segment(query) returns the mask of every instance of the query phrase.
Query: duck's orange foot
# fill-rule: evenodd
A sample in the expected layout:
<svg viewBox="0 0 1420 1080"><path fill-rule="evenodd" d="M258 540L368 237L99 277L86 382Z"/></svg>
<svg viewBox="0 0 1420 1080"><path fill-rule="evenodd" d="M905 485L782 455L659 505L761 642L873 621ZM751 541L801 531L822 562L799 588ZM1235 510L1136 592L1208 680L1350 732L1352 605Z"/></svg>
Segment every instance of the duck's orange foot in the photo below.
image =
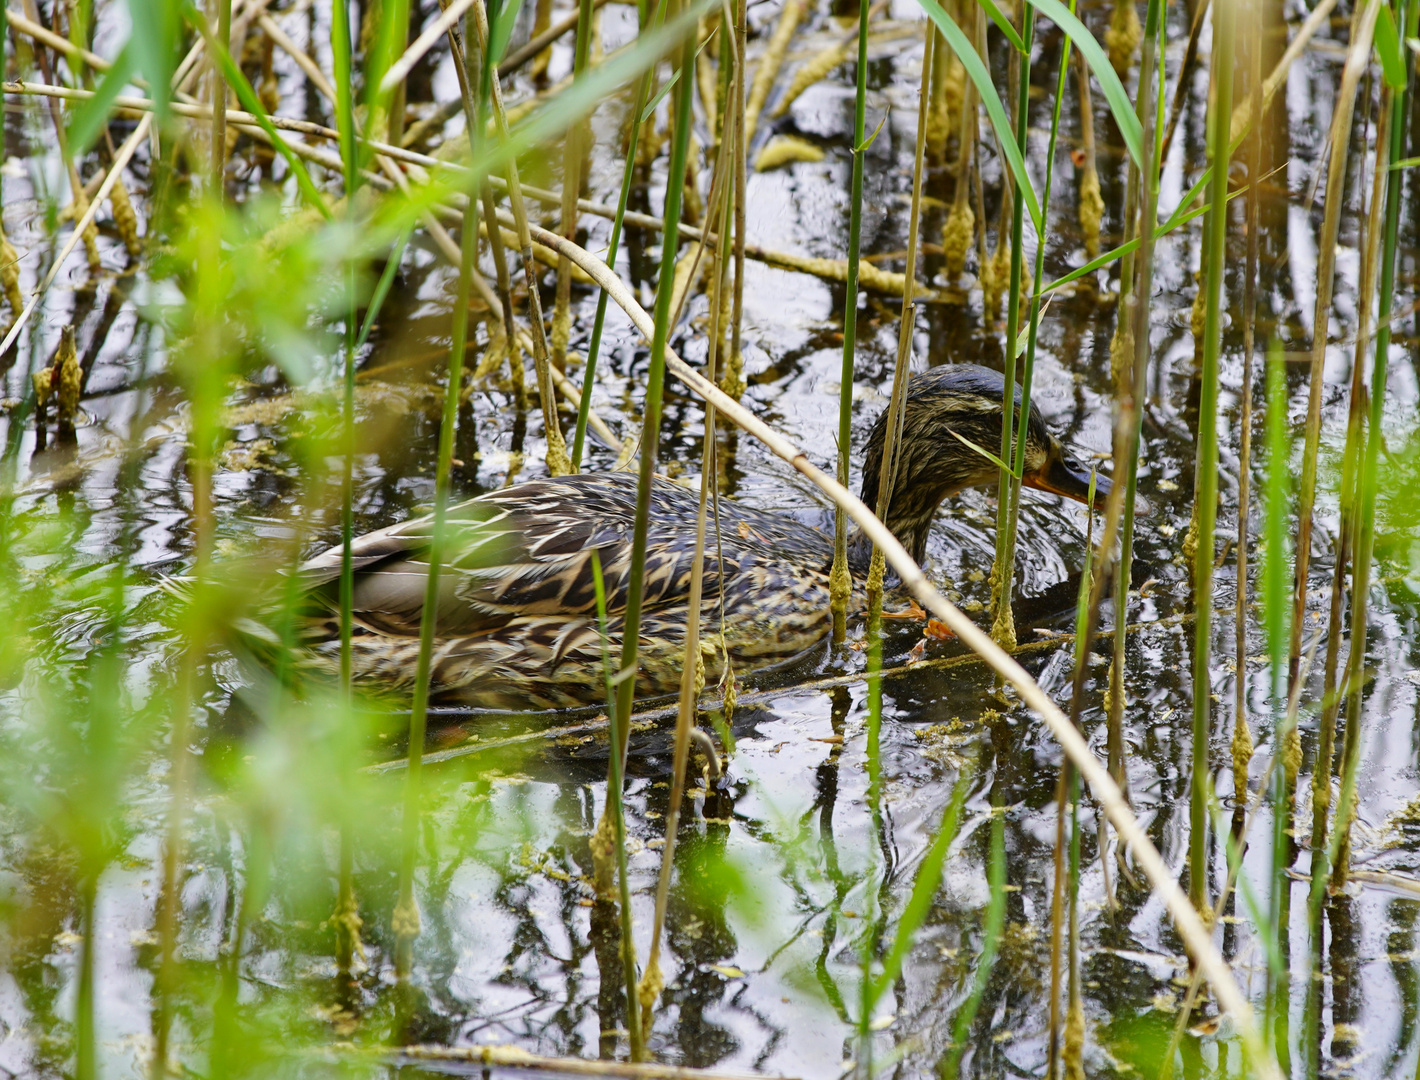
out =
<svg viewBox="0 0 1420 1080"><path fill-rule="evenodd" d="M946 624L935 618L930 618L923 629L923 635L937 640L948 640L957 636Z"/></svg>
<svg viewBox="0 0 1420 1080"><path fill-rule="evenodd" d="M927 618L927 613L917 602L914 598L909 598L909 606L901 611L883 611L881 615L882 619L923 620Z"/></svg>

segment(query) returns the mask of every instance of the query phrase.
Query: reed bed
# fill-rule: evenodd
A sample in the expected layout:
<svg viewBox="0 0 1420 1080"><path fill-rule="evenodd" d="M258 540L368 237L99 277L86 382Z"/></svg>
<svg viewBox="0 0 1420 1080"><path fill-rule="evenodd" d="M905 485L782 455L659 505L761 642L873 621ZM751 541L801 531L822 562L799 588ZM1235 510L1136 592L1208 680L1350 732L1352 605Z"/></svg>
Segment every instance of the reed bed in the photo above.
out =
<svg viewBox="0 0 1420 1080"><path fill-rule="evenodd" d="M49 1077L521 1071L603 1076L1418 1075L1420 798L1412 758L1420 694L1420 436L1417 432L1413 98L1420 3L1325 0L1296 21L1278 5L1216 0L1185 13L1162 4L932 0L844 9L809 3L409 0L26 0L0 14L7 154L0 181L4 455L0 460L0 741L0 1068ZM594 559L606 706L576 715L471 714L432 696L457 499L531 478L617 469L638 476L623 639L611 644L602 561ZM809 662L780 673L705 679L725 641L692 625L674 707L637 701L655 475L699 471L689 587L694 612L718 589L722 498L833 511L833 634ZM1001 369L1022 400L1005 408L999 446L965 445L1000 469L996 489L952 501L920 567L883 524L913 370L965 360ZM408 696L372 693L355 678L359 534L429 512L429 564ZM1023 495L1032 403L1112 485L1098 515ZM332 677L302 675L303 558L338 550ZM874 397L890 432L879 491L854 495ZM874 551L866 583L848 574L849 528Z"/></svg>

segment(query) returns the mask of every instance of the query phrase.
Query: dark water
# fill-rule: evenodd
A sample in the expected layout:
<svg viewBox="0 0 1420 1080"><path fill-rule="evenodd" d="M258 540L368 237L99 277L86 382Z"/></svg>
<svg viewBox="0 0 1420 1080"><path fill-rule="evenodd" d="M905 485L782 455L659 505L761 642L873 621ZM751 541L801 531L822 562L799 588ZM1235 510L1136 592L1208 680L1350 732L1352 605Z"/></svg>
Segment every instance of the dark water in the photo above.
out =
<svg viewBox="0 0 1420 1080"><path fill-rule="evenodd" d="M993 805L1005 827L1006 928L962 1057L970 1075L1041 1075L1046 1068L1058 749L1038 720L996 698L982 667L922 664L884 679L878 811L870 805L867 692L860 678L800 686L862 669L863 655L825 651L736 710L726 779L685 802L650 1051L658 1061L776 1075L835 1077L864 1052L856 1036L865 950L884 952L957 783L967 784L962 820L924 927L872 1019L874 1056L883 1072L928 1077L942 1068L983 951ZM423 922L411 987L395 986L392 954L402 772L340 780L319 699L273 720L249 699L241 670L219 652L201 672L176 1003L175 1052L201 1072L224 977L235 969L242 1049L253 1071L330 1072L319 1050L339 1043L511 1044L543 1055L625 1056L616 909L593 901L589 839L605 801L605 745L584 735L450 757L427 770L417 894ZM6 379L12 399L70 323L88 370L82 422L70 443L16 429L18 514L29 536L8 601L19 632L6 646L0 730L13 761L0 828L0 1069L52 1076L71 1070L83 873L39 820L58 812L37 793L65 791L69 731L43 722L65 686L91 709L121 687L140 714L179 664L157 578L189 567L193 532L184 403L166 372L169 344L141 315L163 291L141 272L51 292ZM1136 556L1141 568L1127 652L1126 762L1132 803L1172 869L1187 872L1192 626L1171 618L1192 608L1181 552L1192 500L1197 388L1189 321L1200 236L1197 224L1159 242ZM1289 1046L1291 1071L1381 1077L1413 1072L1419 991L1414 893L1364 882L1329 905L1318 1036L1303 1034L1309 951L1296 883L1285 985L1269 1029ZM1187 986L1188 964L1158 900L1119 872L1088 798L1081 805L1080 929L1088 1074L1155 1076ZM418 237L363 365L357 528L399 522L429 504L453 274ZM142 1074L152 1053L157 899L168 802L168 749L160 716L126 753L130 768L110 824L117 851L98 880L94 920L99 1060L105 1075ZM1398 496L1372 603L1355 861L1372 872L1420 873L1415 756L1420 690L1413 513ZM843 293L838 286L749 262L745 317L748 405L828 465L836 427ZM1282 96L1271 153L1282 167L1264 199L1258 330L1300 362L1310 344L1320 206L1308 203L1341 64L1331 40L1299 61ZM802 97L782 125L826 147L826 159L749 177L749 232L765 248L842 258L846 247L852 71L848 64ZM299 422L270 403L286 391L272 366L230 396L231 441L215 484L219 552L237 554L280 543L304 494L297 482ZM1042 322L1034 395L1052 428L1086 456L1108 451L1113 276L1055 299ZM892 112L868 153L864 253L905 249L921 38L887 35L871 49L869 128ZM1323 471L1311 610L1325 613L1356 308L1358 182L1344 215L1324 398ZM1045 626L1065 627L1089 527L1083 508L1028 492L1019 535L1019 591ZM44 113L26 103L6 115L5 223L30 285L46 262L45 194L62 184ZM635 739L626 802L632 907L639 956L646 956L670 788L666 721ZM493 486L542 474L540 418L516 424L507 393L477 390L459 419L457 483L470 494ZM983 621L994 538L994 493L975 490L945 505L928 550L933 581ZM978 292L917 310L914 367L968 360L1000 366L1002 332L985 321ZM824 503L794 472L747 438L721 433L727 493L754 505L817 519ZM886 403L898 338L896 305L869 295L860 311L855 440ZM619 433L638 423L647 348L615 309L609 314L598 408ZM1223 392L1220 534L1235 533L1242 246L1235 218ZM352 983L337 979L328 926L338 856L330 806L349 826L367 953ZM118 674L92 664L99 616L78 582L119 553L134 569L124 600L131 645ZM1047 279L1083 260L1068 151L1078 138L1072 77L1046 241ZM1391 452L1413 446L1420 353L1410 315L1397 325L1386 414ZM1233 620L1215 619L1213 782L1229 808ZM1180 1058L1193 1073L1239 1069L1237 1030L1206 1001L1190 1019ZM1216 931L1244 989L1260 1010L1268 984L1263 939L1243 904ZM699 469L702 413L693 397L670 384L660 450L669 471ZM1164 211L1192 184L1203 156L1202 74L1164 175ZM1117 134L1096 96L1107 240L1119 230L1124 174ZM1272 750L1262 639L1254 628L1249 663L1255 785ZM601 111L590 197L614 204L619 173L613 138L623 105ZM440 721L432 750L569 720ZM1025 664L1055 701L1067 701L1074 659L1061 647L1032 652ZM1265 911L1271 827L1265 808L1254 825L1244 870ZM1090 659L1083 727L1104 756L1104 655ZM1305 712L1298 826L1304 871L1317 722ZM699 297L674 344L693 365L706 356ZM1053 88L1060 40L1043 31L1034 79ZM633 235L623 270L651 275L654 238ZM1298 462L1306 369L1287 370ZM1172 11L1168 60L1171 93L1190 13ZM596 298L580 291L571 349L584 351ZM270 865L268 893L237 927L254 868ZM630 9L605 9L608 48L633 32ZM393 758L398 734L355 746L361 763ZM1220 559L1215 604L1231 609L1235 560ZM1049 113L1036 99L1032 165L1042 166ZM795 56L839 33L820 12ZM122 482L122 449L141 433L135 479ZM937 243L945 211L938 201L924 213L924 238ZM1414 295L1415 264L1406 247L1397 301ZM987 155L987 217L996 221L997 165ZM334 517L313 523L311 549L337 536ZM603 250L607 223L587 218L589 250ZM1319 700L1322 642L1302 700ZM898 662L917 638L908 628L887 643ZM589 468L610 468L616 454L592 442ZM432 81L441 98L455 93L447 60ZM752 7L752 24L768 33L778 9ZM952 179L937 169L927 193L947 200ZM116 237L104 235L106 265L125 265ZM1216 892L1227 863L1215 842L1210 865ZM658 212L661 162L643 199ZM1108 12L1089 6L1086 21L1101 34ZM280 53L275 68L294 85L300 75ZM59 282L88 280L77 257ZM314 361L318 374L335 372L335 351ZM557 50L553 78L570 66L570 50ZM352 1072L396 1069L362 1057ZM961 651L934 642L929 659Z"/></svg>

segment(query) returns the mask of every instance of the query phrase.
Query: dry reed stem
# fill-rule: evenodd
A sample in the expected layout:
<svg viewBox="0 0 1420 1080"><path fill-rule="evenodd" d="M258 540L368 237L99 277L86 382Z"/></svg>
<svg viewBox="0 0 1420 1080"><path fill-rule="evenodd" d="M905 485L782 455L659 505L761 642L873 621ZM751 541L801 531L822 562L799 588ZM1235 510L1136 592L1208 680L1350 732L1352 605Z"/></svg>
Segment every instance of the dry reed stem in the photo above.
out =
<svg viewBox="0 0 1420 1080"><path fill-rule="evenodd" d="M1360 13L1337 95L1329 137L1330 146L1323 223L1318 245L1312 351L1309 378L1309 398L1299 495L1297 531L1294 552L1294 593L1288 661L1289 693L1298 678L1316 489L1323 368L1329 333L1336 245L1344 192L1351 123L1360 78L1367 66L1380 0L1369 0Z"/></svg>
<svg viewBox="0 0 1420 1080"><path fill-rule="evenodd" d="M1067 717L1042 690L1032 677L971 620L938 592L898 540L859 499L811 462L802 450L694 371L667 347L666 366L681 381L828 495L884 554L908 591L1017 691L1025 705L1042 718L1087 783L1124 842L1128 844L1170 915L1188 951L1215 989L1221 1007L1232 1015L1257 1072L1269 1080L1281 1080L1275 1064L1268 1056L1256 1028L1250 1006L1199 917L1130 808L1120 790ZM564 248L627 313L643 334L651 335L654 324L625 285L594 256L535 226L533 232L547 246Z"/></svg>
<svg viewBox="0 0 1420 1080"><path fill-rule="evenodd" d="M898 345L893 375L893 385L887 414L883 464L880 472L878 491L874 494L878 518L886 517L896 477L897 457L905 416L904 402L912 351L912 339L916 318L913 296L921 222L921 205L929 117L931 78L938 59L935 43L939 35L929 20L925 25L924 50L913 164L913 180L908 227L908 239L904 273L905 289L899 323ZM875 546L872 552L866 588L870 620L875 625L881 613L885 563L884 554Z"/></svg>
<svg viewBox="0 0 1420 1080"><path fill-rule="evenodd" d="M453 1046L420 1045L389 1048L358 1048L351 1043L338 1048L365 1058L372 1057L452 1062L470 1062L498 1068L519 1068L571 1075L624 1078L628 1080L756 1080L756 1075L705 1070L684 1066L576 1058L563 1058L532 1054L516 1046Z"/></svg>

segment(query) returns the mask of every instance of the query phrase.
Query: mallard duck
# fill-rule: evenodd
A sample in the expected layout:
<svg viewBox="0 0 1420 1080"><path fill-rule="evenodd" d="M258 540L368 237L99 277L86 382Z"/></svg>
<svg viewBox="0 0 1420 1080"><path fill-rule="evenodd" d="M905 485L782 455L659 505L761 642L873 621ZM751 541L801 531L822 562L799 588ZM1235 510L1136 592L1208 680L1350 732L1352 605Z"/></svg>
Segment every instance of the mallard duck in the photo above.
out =
<svg viewBox="0 0 1420 1080"><path fill-rule="evenodd" d="M533 480L451 506L430 690L478 708L525 710L603 703L603 657L591 557L597 551L604 575L611 657L619 656L631 558L637 481L630 473L602 473ZM780 664L806 651L828 634L832 537L790 518L723 500L720 511L720 541L706 546L701 621L706 680L718 679L725 665L719 633L723 609L725 650L737 674ZM967 487L997 482L998 468L974 447L999 447L1004 386L1001 373L962 363L917 374L909 383L897 476L884 521L918 562L922 561L933 517L942 499ZM421 517L359 537L353 542L354 586L353 674L358 684L407 691L414 681L432 518ZM698 495L666 478L653 483L636 692L641 698L673 694L681 681ZM305 563L300 572L317 607L305 629L310 664L334 672L339 657L336 603L342 551L337 545ZM1028 422L1023 484L1084 502L1090 474L1050 433L1034 404ZM865 504L875 507L887 422L880 415L867 442L862 489ZM860 584L867 574L872 545L857 534L850 542L850 569ZM1099 479L1097 504L1109 493L1109 482Z"/></svg>

